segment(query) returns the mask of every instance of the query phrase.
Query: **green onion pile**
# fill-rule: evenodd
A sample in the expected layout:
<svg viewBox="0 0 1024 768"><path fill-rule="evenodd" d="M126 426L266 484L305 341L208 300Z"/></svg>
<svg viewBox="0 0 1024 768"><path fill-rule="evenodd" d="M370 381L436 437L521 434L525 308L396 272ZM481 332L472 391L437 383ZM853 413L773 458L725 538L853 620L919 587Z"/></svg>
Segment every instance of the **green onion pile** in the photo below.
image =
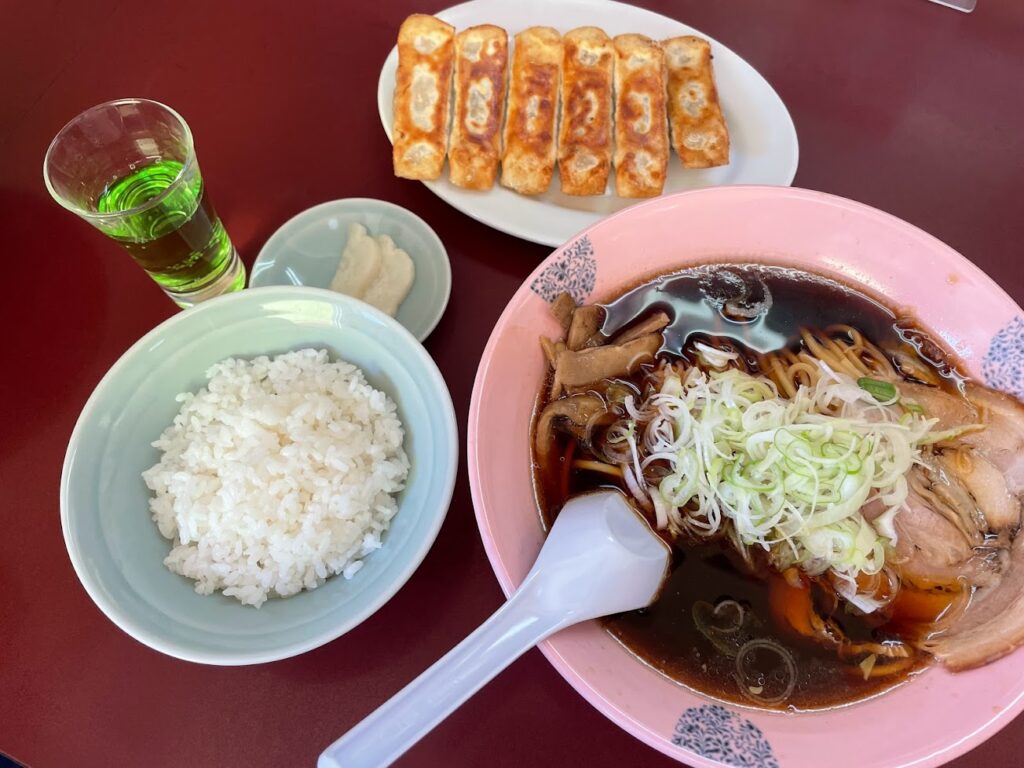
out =
<svg viewBox="0 0 1024 768"><path fill-rule="evenodd" d="M885 564L886 545L897 538L893 519L904 506L908 495L906 475L920 455L922 447L946 436L931 431L935 423L914 403L901 403L895 384L868 378L857 380L825 366L815 385L800 387L794 398L782 398L772 382L736 369L714 370L666 368L660 390L638 406L631 396L625 403L628 417L609 429L608 442L628 444L631 460L625 469L627 485L651 499L659 528L708 538L724 530L743 546L764 548L779 569L796 565L812 576L831 570L851 587L859 574L878 574ZM870 504L870 521L861 511Z"/></svg>

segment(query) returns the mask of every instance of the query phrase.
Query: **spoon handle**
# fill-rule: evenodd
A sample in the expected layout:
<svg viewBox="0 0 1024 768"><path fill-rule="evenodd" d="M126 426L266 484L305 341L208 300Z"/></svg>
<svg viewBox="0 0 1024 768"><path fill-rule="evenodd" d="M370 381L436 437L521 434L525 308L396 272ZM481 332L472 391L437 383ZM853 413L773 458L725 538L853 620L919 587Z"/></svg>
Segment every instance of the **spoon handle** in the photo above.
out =
<svg viewBox="0 0 1024 768"><path fill-rule="evenodd" d="M538 601L534 599L533 578L528 578L510 600L475 631L447 654L384 704L327 748L319 757L318 768L377 768L391 764L472 695L533 645L572 621L563 614L556 615L538 608Z"/></svg>

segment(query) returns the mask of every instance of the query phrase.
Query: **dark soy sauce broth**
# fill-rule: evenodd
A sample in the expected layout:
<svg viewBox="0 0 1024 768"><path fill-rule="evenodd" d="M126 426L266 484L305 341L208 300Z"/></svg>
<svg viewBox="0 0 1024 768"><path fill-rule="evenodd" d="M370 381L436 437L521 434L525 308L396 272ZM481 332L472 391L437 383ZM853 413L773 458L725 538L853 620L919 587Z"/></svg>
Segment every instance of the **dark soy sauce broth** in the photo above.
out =
<svg viewBox="0 0 1024 768"><path fill-rule="evenodd" d="M693 604L703 600L714 605L724 600L736 600L756 617L748 636L776 641L790 652L796 664L796 686L788 700L775 706L782 709L807 710L822 709L858 701L894 687L906 679L907 673L865 680L856 665L839 660L834 652L775 623L769 606L768 587L763 578L742 573L738 557L715 544L701 545L678 543L673 545L674 557L672 571L657 602L647 609L616 615L605 620L606 629L641 660L676 681L717 698L751 706L764 706L746 697L736 676L735 660L720 652L694 625ZM882 627L874 627L862 617L844 613L841 608L830 616L853 640L881 640L897 637ZM771 653L754 660L769 680L747 679L742 684L762 683L770 691L773 677L784 673L780 663Z"/></svg>
<svg viewBox="0 0 1024 768"><path fill-rule="evenodd" d="M606 315L602 330L607 337L646 315L662 309L672 319L665 331L662 353L678 357L688 340L695 336L728 338L741 350L764 353L800 346L800 328L826 328L836 325L852 325L881 348L890 349L905 345L916 351L919 357L955 386L963 377L952 358L911 318L902 317L881 302L835 280L790 268L748 264L717 264L665 274L624 292L621 296L604 304Z"/></svg>
<svg viewBox="0 0 1024 768"><path fill-rule="evenodd" d="M634 287L607 304L602 332L608 336L655 311L664 310L671 319L660 355L678 358L692 337L726 338L752 361L755 354L800 347L800 328L852 325L882 349L908 348L917 352L920 359L941 374L947 387L957 387L963 380L954 361L916 325L869 296L826 278L793 269L755 265L722 264L669 274ZM838 659L834 650L799 636L773 619L769 603L769 586L767 569L751 574L731 547L713 542L701 544L683 540L673 541L673 568L657 602L648 608L606 618L606 629L637 657L675 681L722 700L763 708L743 693L734 659L721 652L693 624L694 604L736 601L754 617L747 636L777 642L791 653L797 668L796 686L789 698L773 708L811 711L853 703L899 685L927 664L923 659L901 673L866 681L857 665ZM900 637L876 618L852 614L841 605L830 605L824 589L811 587L819 614L834 620L852 640L882 641ZM611 485L597 473L570 469L568 497ZM535 467L535 489L546 528L566 499L546 498ZM765 680L744 680L744 684L763 682L767 689L782 670L772 668L773 653L754 659ZM563 455L569 438L560 434L554 455ZM546 404L547 385L541 391L537 412Z"/></svg>

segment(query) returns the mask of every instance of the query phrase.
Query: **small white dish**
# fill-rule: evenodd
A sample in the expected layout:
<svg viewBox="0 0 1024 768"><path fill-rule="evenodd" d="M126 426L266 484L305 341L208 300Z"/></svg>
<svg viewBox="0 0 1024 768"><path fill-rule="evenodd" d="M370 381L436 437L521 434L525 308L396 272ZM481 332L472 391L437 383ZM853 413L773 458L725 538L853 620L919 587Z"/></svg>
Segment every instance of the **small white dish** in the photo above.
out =
<svg viewBox="0 0 1024 768"><path fill-rule="evenodd" d="M410 256L415 266L415 278L409 294L400 306L395 319L422 342L437 325L448 303L451 286L451 268L445 247L431 227L417 215L406 209L386 201L368 198L348 198L323 203L301 212L282 225L268 240L261 250L252 268L249 284L251 288L275 285L292 285L328 288L339 264L347 240L349 224L360 223L373 235L387 235Z"/></svg>
<svg viewBox="0 0 1024 768"><path fill-rule="evenodd" d="M730 133L731 161L727 166L700 170L683 168L674 152L670 159L664 194L722 185L791 185L798 167L799 151L796 130L785 104L764 77L734 51L685 23L645 9L609 0L473 0L436 12L436 16L461 30L474 25L487 23L502 26L511 36L533 25L553 26L563 34L575 27L591 25L603 28L608 34L641 33L658 40L685 34L701 36L711 43L718 91ZM642 200L620 198L608 192L599 196L577 197L561 194L557 173L546 193L535 196L520 195L497 184L486 192L462 189L449 182L447 166L439 180L423 182L432 192L463 213L495 229L542 245L557 246L606 217ZM378 113L390 141L393 122L393 95L397 65L397 49L393 48L384 62L378 82Z"/></svg>

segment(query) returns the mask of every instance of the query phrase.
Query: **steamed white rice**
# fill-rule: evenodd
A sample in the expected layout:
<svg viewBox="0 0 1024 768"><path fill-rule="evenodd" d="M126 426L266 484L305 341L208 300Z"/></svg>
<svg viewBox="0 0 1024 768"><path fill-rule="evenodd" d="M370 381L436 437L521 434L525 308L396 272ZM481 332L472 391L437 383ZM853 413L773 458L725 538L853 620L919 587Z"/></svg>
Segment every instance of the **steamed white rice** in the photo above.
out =
<svg viewBox="0 0 1024 768"><path fill-rule="evenodd" d="M272 596L287 596L319 586L334 573L349 578L363 566L363 558L381 546L381 539L397 509L394 495L403 488L410 467L402 446L405 433L392 400L368 384L361 370L343 361L331 362L325 350L305 349L272 358L227 359L207 371L208 384L196 394L186 393L176 396L182 406L173 423L153 445L163 452L159 462L142 474L153 493L149 508L161 534L174 543L163 563L174 572L195 580L195 591L206 595L218 590L256 608Z"/></svg>

